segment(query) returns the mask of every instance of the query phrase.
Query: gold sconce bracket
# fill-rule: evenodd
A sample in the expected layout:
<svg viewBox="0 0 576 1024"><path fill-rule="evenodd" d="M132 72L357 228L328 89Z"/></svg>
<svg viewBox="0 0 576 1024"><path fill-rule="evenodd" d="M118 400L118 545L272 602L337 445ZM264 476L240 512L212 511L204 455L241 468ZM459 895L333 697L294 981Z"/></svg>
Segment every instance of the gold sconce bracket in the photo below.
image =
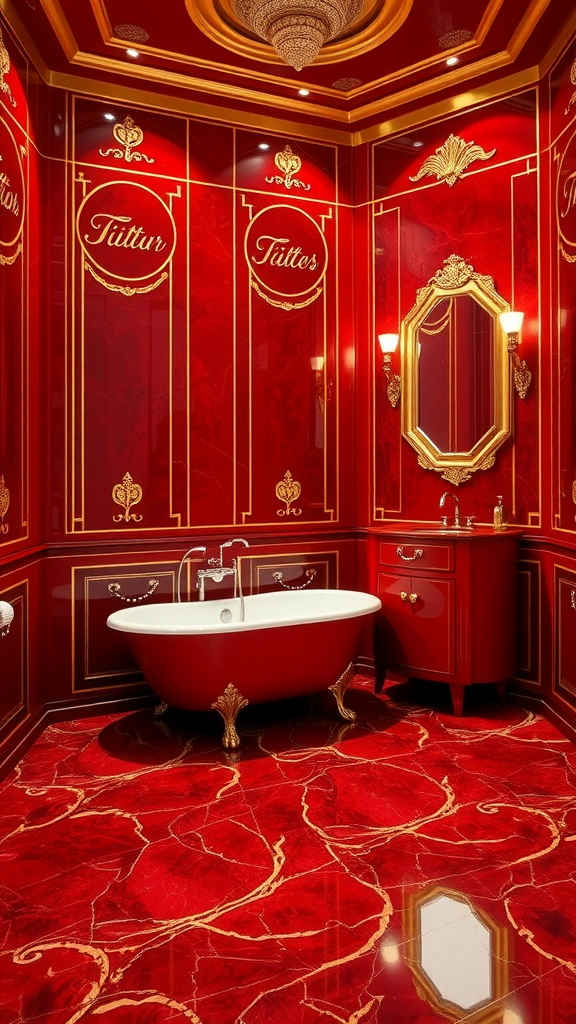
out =
<svg viewBox="0 0 576 1024"><path fill-rule="evenodd" d="M398 333L378 334L378 339L383 355L383 367L387 382L386 392L388 400L394 409L397 405L401 395L402 386L401 377L392 371L392 354L397 348L399 337Z"/></svg>
<svg viewBox="0 0 576 1024"><path fill-rule="evenodd" d="M323 356L311 357L310 362L312 370L315 376L315 381L316 401L321 412L324 413L326 407L326 403L330 401L332 397L332 390L333 386L332 381L325 382L324 365L325 361Z"/></svg>
<svg viewBox="0 0 576 1024"><path fill-rule="evenodd" d="M525 399L531 382L532 375L525 361L521 360L516 349L520 342L520 329L522 325L524 313L516 311L508 311L500 315L500 323L507 336L507 350L510 355L512 364L514 385L520 399Z"/></svg>

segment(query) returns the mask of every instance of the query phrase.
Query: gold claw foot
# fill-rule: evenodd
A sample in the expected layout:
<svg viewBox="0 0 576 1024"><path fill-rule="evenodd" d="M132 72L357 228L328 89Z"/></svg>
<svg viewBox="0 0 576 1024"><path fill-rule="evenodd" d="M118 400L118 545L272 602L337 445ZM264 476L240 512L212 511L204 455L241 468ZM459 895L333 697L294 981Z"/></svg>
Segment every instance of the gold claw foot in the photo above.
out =
<svg viewBox="0 0 576 1024"><path fill-rule="evenodd" d="M334 693L339 713L345 719L351 722L356 721L356 713L350 709L345 707L343 703L343 699L346 691L354 675L354 668L351 662L335 684L329 686L329 690Z"/></svg>
<svg viewBox="0 0 576 1024"><path fill-rule="evenodd" d="M235 721L238 714L241 709L248 705L249 701L242 696L233 684L229 683L224 692L216 701L210 705L213 709L218 711L224 720L225 728L222 740L222 744L225 749L237 749L240 745L240 740L235 727Z"/></svg>
<svg viewBox="0 0 576 1024"><path fill-rule="evenodd" d="M160 704L155 707L154 712L154 716L159 716L163 714L168 708L168 704L163 700Z"/></svg>

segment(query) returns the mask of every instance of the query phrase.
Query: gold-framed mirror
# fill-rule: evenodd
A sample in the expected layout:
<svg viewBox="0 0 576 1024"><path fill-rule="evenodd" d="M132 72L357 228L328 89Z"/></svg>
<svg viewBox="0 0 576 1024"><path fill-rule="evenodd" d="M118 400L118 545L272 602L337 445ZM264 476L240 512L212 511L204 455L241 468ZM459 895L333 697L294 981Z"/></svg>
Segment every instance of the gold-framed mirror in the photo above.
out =
<svg viewBox="0 0 576 1024"><path fill-rule="evenodd" d="M424 288L418 289L416 302L403 321L401 332L402 390L402 435L417 451L419 466L441 473L443 478L456 485L468 480L475 471L494 466L496 450L511 436L512 406L510 384L510 360L506 336L499 322L500 314L509 310L509 304L496 292L492 277L479 274L461 256L451 255Z"/></svg>

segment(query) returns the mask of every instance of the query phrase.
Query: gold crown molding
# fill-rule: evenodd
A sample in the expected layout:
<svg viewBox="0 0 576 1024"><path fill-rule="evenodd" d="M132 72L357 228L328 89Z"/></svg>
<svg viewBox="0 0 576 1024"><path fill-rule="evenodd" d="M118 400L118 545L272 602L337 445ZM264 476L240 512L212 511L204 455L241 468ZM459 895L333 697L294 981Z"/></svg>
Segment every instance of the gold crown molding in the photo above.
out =
<svg viewBox="0 0 576 1024"><path fill-rule="evenodd" d="M47 85L98 100L104 99L114 103L142 107L163 113L218 122L233 127L252 129L277 135L287 135L325 144L352 146L352 137L349 132L335 128L280 119L198 101L169 96L128 86L124 87L95 80L49 71L45 80Z"/></svg>
<svg viewBox="0 0 576 1024"><path fill-rule="evenodd" d="M376 117L388 109L419 101L443 89L462 84L471 78L493 72L510 63L511 59L505 52L463 69L457 69L442 76L441 87L437 79L419 84L397 93L391 94L350 112L314 103L302 103L290 97L274 96L273 101L275 109L330 121L343 125L351 125L368 118ZM270 106L271 99L269 95L258 93L244 87L234 87L218 82L211 82L160 69L135 67L109 58L96 58L89 54L78 54L72 62L98 72L122 75L197 92L206 95L223 96L228 99ZM55 72L48 72L47 85L57 85L60 81L76 83L74 77ZM461 95L462 105L471 106L475 101L475 90ZM251 112L246 117L246 122L257 128L264 120ZM156 105L164 110L168 97L156 96ZM108 94L113 98L123 97L123 90L116 87ZM278 125L277 119L270 118L270 125ZM238 121L238 111L234 111L233 120ZM75 85L63 87L79 91ZM219 114L209 114L214 118Z"/></svg>
<svg viewBox="0 0 576 1024"><path fill-rule="evenodd" d="M568 19L553 43L550 49L543 59L540 65L540 77L543 78L552 68L559 58L563 56L565 50L572 40L573 35L576 30L576 13L573 13Z"/></svg>
<svg viewBox="0 0 576 1024"><path fill-rule="evenodd" d="M429 124L465 111L484 103L497 101L502 98L519 92L539 83L539 70L536 66L498 80L468 92L458 94L387 121L381 122L354 133L352 137L351 145L356 146L367 143L380 141L392 136L401 134L418 126Z"/></svg>
<svg viewBox="0 0 576 1024"><path fill-rule="evenodd" d="M314 61L314 65L333 63L358 56L369 51L392 36L403 24L411 9L413 0L389 0L385 3L380 0L366 0L364 13L357 29L352 29L333 42L324 45ZM185 0L185 5L192 22L213 42L249 59L284 65L283 61L269 44L249 32L236 15L231 0L220 0L219 4L211 0ZM91 0L93 6L102 0Z"/></svg>
<svg viewBox="0 0 576 1024"><path fill-rule="evenodd" d="M141 106L186 117L197 117L212 121L224 122L234 126L290 135L323 143L354 147L404 132L422 124L457 113L483 102L492 101L537 84L562 52L576 28L576 13L571 17L564 27L561 39L556 41L541 63L485 85L351 133L334 126L308 124L295 120L283 120L215 105L198 100L189 100L128 86L124 87L76 75L49 70L16 13L12 0L0 0L0 8L9 26L46 85L95 98ZM275 108L284 107L300 114L336 119L334 110L315 104L303 104L274 97ZM391 97L389 103L377 102L354 113L354 121L371 113L374 117L389 106L398 106L398 98ZM222 87L221 92L231 99L239 98L233 89ZM211 84L198 80L197 84L206 95ZM158 72L158 82L169 80L169 74ZM254 103L258 97L250 92L249 100ZM140 81L145 69L137 68ZM270 97L263 97L261 101L270 104ZM418 99L415 94L407 99ZM190 89L190 79L185 80Z"/></svg>
<svg viewBox="0 0 576 1024"><path fill-rule="evenodd" d="M43 9L61 45L68 60L72 60L79 48L73 33L67 21L61 6L58 0L40 0Z"/></svg>
<svg viewBox="0 0 576 1024"><path fill-rule="evenodd" d="M40 0L47 16L69 60L100 71L123 74L160 81L178 87L220 94L251 102L270 104L270 96L216 82L211 82L174 72L129 64L109 58L84 53L80 51L66 20L58 0ZM515 59L551 0L533 0L529 8L513 36L507 49L490 57L445 73L446 51L395 74L387 76L351 92L348 98L381 89L409 74L418 73L435 65L442 69L441 87L449 87L481 74L491 73ZM387 107L418 100L424 95L438 91L439 81L435 79L389 97L384 106L378 101L350 113L310 104L296 103L292 97L274 97L274 105L296 110L305 109L305 113L347 123L361 120ZM294 90L294 81L247 70L243 71L195 58L193 66L227 71L254 81L273 83ZM455 50L461 53L478 46L483 42L504 0L491 0L483 18L473 39ZM104 42L125 50L126 42L111 36L111 27L102 5L103 0L90 0ZM190 65L190 58L177 53L164 51L143 45L139 47L141 53ZM314 93L329 96L340 95L335 89L313 85ZM213 8L213 0L194 0L194 7L208 4ZM13 4L13 0L2 0L3 5ZM397 4L403 4L407 0L393 0Z"/></svg>
<svg viewBox="0 0 576 1024"><path fill-rule="evenodd" d="M502 5L504 0L491 0L472 39L463 45L430 57L407 68L350 91L347 95L348 100L378 90L411 74L416 74L436 66L442 71L442 83L450 85L478 74L490 73L493 69L491 62L495 61L496 68L514 60L518 55L551 0L534 0L505 51L472 65L466 65L446 75L445 60L448 54L457 52L461 54L479 46L483 43ZM244 70L195 57L194 67L223 71L261 83L275 84L291 90L295 87L293 80L250 70ZM70 32L58 22L58 12L64 17L58 0L41 0L49 17L54 17L53 26L70 60L74 61L81 55L76 43L76 56L70 46ZM90 0L104 42L125 50L126 41L114 37L102 0ZM139 47L141 53L190 65L190 58L180 53L143 45ZM332 88L320 86L313 84L314 94L334 97L340 94ZM267 95L263 98L250 92L252 102L270 102ZM332 108L326 110L322 108L322 116L338 119ZM424 84L426 94L436 90L436 83ZM200 5L214 6L214 0L200 0ZM350 120L357 120L368 115L361 111L358 116L351 115ZM122 68L121 73L131 73L132 64ZM210 91L216 91L210 87L217 83L201 83ZM228 95L235 93L233 87L222 90ZM398 105L398 96L390 100L393 105ZM189 88L189 79L185 76L184 88ZM193 9L199 6L199 0L194 0ZM178 73L166 72L165 78ZM294 108L294 100L288 99L290 106ZM377 43L382 42L384 37L380 35ZM404 102L411 102L410 95ZM136 74L142 69L135 67ZM346 114L341 120L347 120Z"/></svg>

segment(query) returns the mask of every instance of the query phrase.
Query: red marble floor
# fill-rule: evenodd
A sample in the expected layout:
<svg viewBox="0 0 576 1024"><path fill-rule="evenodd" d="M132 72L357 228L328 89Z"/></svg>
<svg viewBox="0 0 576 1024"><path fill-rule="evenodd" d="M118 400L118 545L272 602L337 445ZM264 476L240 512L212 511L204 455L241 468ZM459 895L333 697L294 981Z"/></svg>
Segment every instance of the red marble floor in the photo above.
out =
<svg viewBox="0 0 576 1024"><path fill-rule="evenodd" d="M488 687L473 690L461 720L449 715L447 689L396 685L376 697L367 680L357 676L346 700L358 713L357 724L340 724L324 697L245 709L237 720L243 749L227 756L220 747L221 720L170 711L160 720L147 710L50 726L0 788L0 950L0 1024L68 1024L99 1019L113 1024L191 1021L200 1024L420 1024L453 1020L487 1024L574 1024L576 1016L576 749L545 720L517 706L498 707Z"/></svg>

